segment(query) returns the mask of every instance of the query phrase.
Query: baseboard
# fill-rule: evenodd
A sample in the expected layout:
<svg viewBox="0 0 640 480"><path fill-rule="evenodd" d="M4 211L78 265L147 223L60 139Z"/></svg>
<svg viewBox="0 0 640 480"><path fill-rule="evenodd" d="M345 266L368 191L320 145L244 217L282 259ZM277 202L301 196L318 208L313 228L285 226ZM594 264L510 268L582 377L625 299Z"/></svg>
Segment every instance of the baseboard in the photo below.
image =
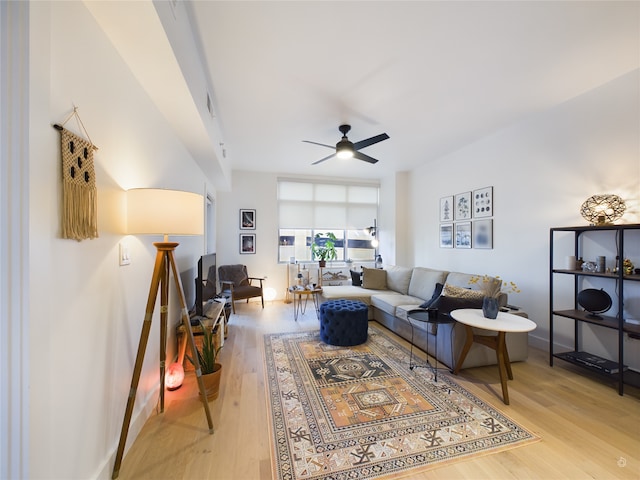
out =
<svg viewBox="0 0 640 480"><path fill-rule="evenodd" d="M542 337L534 335L530 333L528 337L529 343L530 346L544 351L549 351L549 341L547 337Z"/></svg>
<svg viewBox="0 0 640 480"><path fill-rule="evenodd" d="M146 422L155 411L159 395L159 383L153 390L149 392L143 406L136 411L135 407L130 424L123 456L124 458L143 428ZM108 480L112 478L113 469L122 427L123 416L118 421L116 442L109 451L108 457L101 464L92 478L99 480ZM122 397L125 406L128 397ZM124 416L124 408L122 413Z"/></svg>

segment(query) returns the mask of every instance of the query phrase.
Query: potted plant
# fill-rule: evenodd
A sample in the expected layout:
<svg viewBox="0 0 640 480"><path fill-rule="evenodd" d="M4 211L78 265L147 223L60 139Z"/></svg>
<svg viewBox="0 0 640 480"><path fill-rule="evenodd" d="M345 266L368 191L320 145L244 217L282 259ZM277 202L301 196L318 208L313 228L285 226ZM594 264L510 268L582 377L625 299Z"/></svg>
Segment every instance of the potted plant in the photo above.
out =
<svg viewBox="0 0 640 480"><path fill-rule="evenodd" d="M202 377L204 383L207 400L218 399L222 365L216 362L218 353L222 347L217 347L214 338L214 333L211 328L206 326L200 321L203 334L203 338L201 347L196 349L197 354L201 369Z"/></svg>
<svg viewBox="0 0 640 480"><path fill-rule="evenodd" d="M312 258L319 260L319 267L324 267L327 260L333 260L337 259L337 254L335 246L337 239L335 235L331 232L325 234L321 233L317 233L314 238L314 241L311 246L312 254Z"/></svg>

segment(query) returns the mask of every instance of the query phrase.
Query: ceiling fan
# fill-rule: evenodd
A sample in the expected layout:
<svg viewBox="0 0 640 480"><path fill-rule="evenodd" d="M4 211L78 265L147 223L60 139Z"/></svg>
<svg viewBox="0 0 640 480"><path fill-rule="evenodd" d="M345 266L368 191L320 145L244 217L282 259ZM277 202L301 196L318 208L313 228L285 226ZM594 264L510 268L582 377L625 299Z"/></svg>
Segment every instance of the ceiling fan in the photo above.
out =
<svg viewBox="0 0 640 480"><path fill-rule="evenodd" d="M311 141L303 140L303 142L327 147L333 149L335 148L335 153L319 160L312 164L315 165L325 161L336 156L339 158L354 158L365 161L374 165L378 160L360 152L359 150L374 144L390 138L386 133L383 133L370 138L353 143L347 137L347 133L351 130L351 125L340 125L339 130L343 135L341 140L334 146Z"/></svg>

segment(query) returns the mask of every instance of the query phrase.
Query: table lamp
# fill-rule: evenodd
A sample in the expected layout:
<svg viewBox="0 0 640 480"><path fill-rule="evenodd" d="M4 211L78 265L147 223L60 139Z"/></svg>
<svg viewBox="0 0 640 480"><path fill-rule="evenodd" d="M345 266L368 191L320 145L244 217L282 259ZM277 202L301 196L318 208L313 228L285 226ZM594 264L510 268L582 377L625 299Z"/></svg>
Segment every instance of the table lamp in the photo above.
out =
<svg viewBox="0 0 640 480"><path fill-rule="evenodd" d="M127 192L127 233L133 235L163 235L163 242L154 242L157 252L139 345L118 448L112 476L113 480L118 477L139 381L145 352L151 327L153 313L159 289L161 298L160 353L160 412L164 412L165 368L169 287L170 272L172 273L181 307L181 317L187 331L203 405L211 434L213 433L213 425L203 382L184 293L174 257L174 250L180 243L169 241L169 236L202 235L204 231L204 201L201 195L188 192L160 189L132 189Z"/></svg>
<svg viewBox="0 0 640 480"><path fill-rule="evenodd" d="M581 206L580 213L586 220L597 226L611 225L624 214L626 207L624 200L616 195L607 194L603 195L594 195L588 198Z"/></svg>

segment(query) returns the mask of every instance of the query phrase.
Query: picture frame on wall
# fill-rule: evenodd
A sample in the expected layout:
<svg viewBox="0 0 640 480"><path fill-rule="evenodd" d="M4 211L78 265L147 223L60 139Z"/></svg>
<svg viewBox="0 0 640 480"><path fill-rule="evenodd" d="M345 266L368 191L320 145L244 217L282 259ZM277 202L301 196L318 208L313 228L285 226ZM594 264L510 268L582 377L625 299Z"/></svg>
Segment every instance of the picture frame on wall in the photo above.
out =
<svg viewBox="0 0 640 480"><path fill-rule="evenodd" d="M241 230L254 230L256 227L256 209L240 209L239 222Z"/></svg>
<svg viewBox="0 0 640 480"><path fill-rule="evenodd" d="M493 187L487 187L473 191L473 217L476 218L490 217L494 215L493 192Z"/></svg>
<svg viewBox="0 0 640 480"><path fill-rule="evenodd" d="M256 254L256 234L240 234L240 254Z"/></svg>
<svg viewBox="0 0 640 480"><path fill-rule="evenodd" d="M472 218L471 191L455 195L455 208L454 206L455 214L455 221L464 220L468 220Z"/></svg>
<svg viewBox="0 0 640 480"><path fill-rule="evenodd" d="M460 222L455 224L455 248L464 249L470 249L472 246L472 237L471 222Z"/></svg>
<svg viewBox="0 0 640 480"><path fill-rule="evenodd" d="M448 196L440 199L440 222L450 222L454 220L454 210L453 206L454 206L453 200L454 200L453 196Z"/></svg>
<svg viewBox="0 0 640 480"><path fill-rule="evenodd" d="M454 235L453 227L453 223L447 224L440 224L439 236L440 246L442 248L453 248L453 233Z"/></svg>
<svg viewBox="0 0 640 480"><path fill-rule="evenodd" d="M473 222L473 248L484 249L493 249L493 219L486 219L484 220L477 220Z"/></svg>

